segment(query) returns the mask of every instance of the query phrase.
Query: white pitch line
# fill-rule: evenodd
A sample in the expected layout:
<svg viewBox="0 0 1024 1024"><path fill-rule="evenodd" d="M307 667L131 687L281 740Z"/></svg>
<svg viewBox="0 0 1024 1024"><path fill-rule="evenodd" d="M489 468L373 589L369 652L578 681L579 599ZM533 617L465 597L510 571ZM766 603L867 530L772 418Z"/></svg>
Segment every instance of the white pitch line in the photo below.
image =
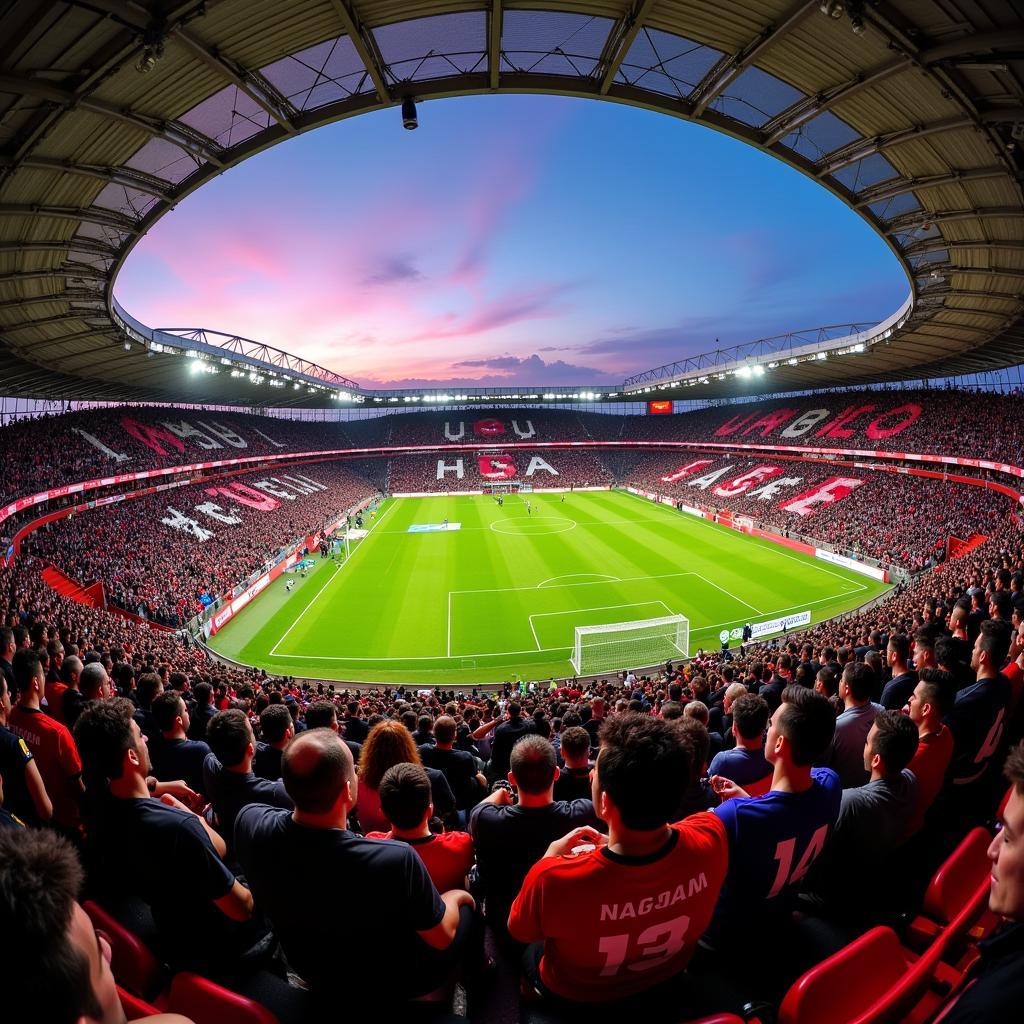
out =
<svg viewBox="0 0 1024 1024"><path fill-rule="evenodd" d="M269 652L270 656L274 656L278 648L306 613L331 583L333 582L342 566L336 565L332 574L297 617L275 645L273 649Z"/></svg>
<svg viewBox="0 0 1024 1024"><path fill-rule="evenodd" d="M773 553L797 562L805 567L809 567L828 574L849 583L855 583L858 590L867 590L867 586L822 566L819 560L809 555L805 556L805 560L781 550L774 550L774 548L781 548L783 545L774 545ZM729 528L706 519L701 519L687 516L680 520L695 525L703 525L709 528L722 527L714 532L721 534L725 530L727 535L737 533ZM647 499L638 495L629 495L648 504ZM759 540L768 538L755 538Z"/></svg>
<svg viewBox="0 0 1024 1024"><path fill-rule="evenodd" d="M661 605L670 615L674 614L664 601L658 600L652 600L604 606L598 606L587 608L577 608L540 613L534 613L528 616L531 620L537 617L543 617L578 614L589 611L604 610L611 610L621 608L638 607L652 605Z"/></svg>
<svg viewBox="0 0 1024 1024"><path fill-rule="evenodd" d="M358 552L364 545L369 536L395 505L393 503L376 521L367 532L362 544L353 552L349 556L342 565L336 567L334 572L330 578L320 589L312 599L300 613L271 650L268 656L277 656L276 652L287 637L320 596L339 574L343 568L347 567Z"/></svg>
<svg viewBox="0 0 1024 1024"><path fill-rule="evenodd" d="M622 582L620 578L612 575L596 573L577 573L573 574L565 574L547 579L537 584L536 589L543 589L547 583L553 583L558 580L585 577L594 578L594 582Z"/></svg>
<svg viewBox="0 0 1024 1024"><path fill-rule="evenodd" d="M528 591L537 589L537 585L500 588L488 588L457 590L451 591L452 594L470 594L508 592ZM660 574L621 578L617 582L634 582L646 580L694 576L699 575L690 571L673 573ZM563 587L571 587L601 585L607 585L608 580L594 580L590 582L572 583L563 584L545 589L559 589Z"/></svg>
<svg viewBox="0 0 1024 1024"><path fill-rule="evenodd" d="M447 637L446 656L450 658L451 654L451 593L449 590L447 605Z"/></svg>
<svg viewBox="0 0 1024 1024"><path fill-rule="evenodd" d="M535 642L535 646L538 652L542 650L539 639L537 635L536 630L533 624L533 617L531 614L528 618L528 622Z"/></svg>
<svg viewBox="0 0 1024 1024"><path fill-rule="evenodd" d="M356 657L312 655L284 655L270 654L271 658L311 661L374 662L400 662L443 661L447 659L443 656ZM522 650L465 654L458 655L459 658L492 658L526 654L545 653L556 653L562 651L570 651L573 647L557 647L555 648L527 649ZM833 602L844 595L839 594L828 597L765 612L769 616L777 616L792 610L809 608L819 604ZM725 626L734 625L743 621L742 619L732 619L714 624L697 627L691 630L691 635L718 630Z"/></svg>
<svg viewBox="0 0 1024 1024"><path fill-rule="evenodd" d="M756 607L729 591L708 579L700 573L692 573L709 585L716 588L721 592L760 615L767 614Z"/></svg>

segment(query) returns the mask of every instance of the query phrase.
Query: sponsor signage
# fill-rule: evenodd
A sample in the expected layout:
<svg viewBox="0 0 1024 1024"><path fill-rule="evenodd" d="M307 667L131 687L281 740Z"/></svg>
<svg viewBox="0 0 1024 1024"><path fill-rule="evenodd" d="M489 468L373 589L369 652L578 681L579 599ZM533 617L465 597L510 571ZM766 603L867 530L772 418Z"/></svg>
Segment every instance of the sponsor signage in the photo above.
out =
<svg viewBox="0 0 1024 1024"><path fill-rule="evenodd" d="M810 609L796 613L751 624L752 638L757 639L785 630L789 630L809 625L811 620ZM732 640L738 641L742 639L744 626L731 629L723 629L718 636L722 644Z"/></svg>
<svg viewBox="0 0 1024 1024"><path fill-rule="evenodd" d="M457 522L453 523L429 524L415 524L408 527L407 532L416 534L425 533L456 531L461 530L461 523Z"/></svg>
<svg viewBox="0 0 1024 1024"><path fill-rule="evenodd" d="M824 549L815 549L815 557L884 582L888 582L888 573L884 570Z"/></svg>

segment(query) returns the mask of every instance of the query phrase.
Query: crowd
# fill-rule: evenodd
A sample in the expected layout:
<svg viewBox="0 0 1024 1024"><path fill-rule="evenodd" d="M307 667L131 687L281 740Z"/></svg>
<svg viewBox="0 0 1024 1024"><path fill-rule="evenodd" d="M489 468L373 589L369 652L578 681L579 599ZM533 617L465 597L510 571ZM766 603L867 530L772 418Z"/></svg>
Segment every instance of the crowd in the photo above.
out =
<svg viewBox="0 0 1024 1024"><path fill-rule="evenodd" d="M352 443L341 423L314 423L234 412L193 410L177 408L120 406L15 421L0 430L0 453L5 468L0 485L0 503L63 483L81 481L118 473L247 456L350 447Z"/></svg>
<svg viewBox="0 0 1024 1024"><path fill-rule="evenodd" d="M691 453L623 455L617 483L676 498L692 506L710 509L726 509L754 518L760 525L826 542L854 557L868 557L915 572L938 564L944 558L948 537L968 539L975 534L987 535L996 530L1013 509L1013 501L1003 494L970 485L958 485L940 480L817 462L727 457ZM810 515L802 516L782 506L819 484L835 476L847 476L864 481L846 498L816 506ZM780 467L782 472L750 486L737 496L723 497L714 491L763 464ZM665 481L681 467L705 457L709 463L675 481ZM728 471L704 487L697 481L728 466ZM797 478L800 482L780 487L778 481Z"/></svg>
<svg viewBox="0 0 1024 1024"><path fill-rule="evenodd" d="M29 537L24 548L81 583L102 580L109 600L117 606L164 625L180 626L212 600L247 579L279 554L282 545L312 534L351 507L373 495L374 487L343 462L325 462L213 480L168 490L51 522Z"/></svg>
<svg viewBox="0 0 1024 1024"><path fill-rule="evenodd" d="M868 474L856 497L815 514L814 535L914 562L945 532L988 534L981 546L903 585L876 606L764 644L700 651L688 662L604 679L507 685L497 691L318 685L220 665L179 636L69 601L41 582L44 559L80 578L103 577L118 601L153 618L181 619L199 600L259 568L285 538L305 534L373 488L348 465L324 463L297 470L326 489L304 489L261 473L210 483L251 499L249 505L192 485L56 523L0 574L0 934L21 956L3 1005L12 1018L74 1024L122 1020L107 947L81 906L91 899L145 941L170 972L193 971L269 1006L283 1024L380 1014L429 1015L462 982L471 1019L620 1020L628 1013L668 1023L758 1002L775 1008L800 973L881 921L897 927L918 909L926 882L970 827L997 821L984 937L944 1009L943 1024L1014 1019L1024 991L1024 529L984 492L891 474ZM611 471L591 453L544 453L563 485L610 480ZM391 460L391 490L435 490L438 456ZM611 468L638 481L677 459L624 457ZM765 519L760 503L745 494L728 507ZM833 469L795 462L810 483ZM476 458L464 458L464 480L480 480ZM513 453L520 481L532 455Z"/></svg>
<svg viewBox="0 0 1024 1024"><path fill-rule="evenodd" d="M626 416L617 435L624 440L647 440L755 443L943 454L996 460L1019 466L1024 462L1024 430L1021 426L1022 395L987 393L970 395L971 405L983 413L972 417L964 417L965 391L931 390L883 390L824 393L739 404L723 404L676 416ZM898 414L880 421L873 437L867 429L875 417L908 406L918 406L921 413L904 428L887 437L880 436L914 414ZM754 425L783 408L794 414L774 428ZM873 408L843 423L836 423L841 413L869 406ZM814 410L827 410L828 415L813 421L800 422L800 416ZM846 434L827 435L830 430L850 431ZM785 437L787 428L795 433Z"/></svg>
<svg viewBox="0 0 1024 1024"><path fill-rule="evenodd" d="M437 444L485 442L490 440L510 446L531 441L580 440L590 439L579 413L568 410L548 410L525 407L511 407L498 409L464 409L449 411L420 410L414 413L395 414L366 421L358 427L361 436L375 439L372 443L391 445Z"/></svg>
<svg viewBox="0 0 1024 1024"><path fill-rule="evenodd" d="M440 453L428 455L397 456L389 460L388 489L391 493L441 493L453 490L479 490L493 483L531 484L535 488L562 487L610 486L614 479L600 456L592 452L576 450L559 451L519 452L509 448L490 458L490 463L482 464L477 455L472 453ZM507 463L516 468L513 476L505 476L500 468ZM538 457L542 463L532 462ZM532 464L534 471L528 474Z"/></svg>
<svg viewBox="0 0 1024 1024"><path fill-rule="evenodd" d="M1022 396L989 394L984 397L985 415L965 423L961 414L964 392L931 390L836 393L740 405L721 405L673 416L625 416L523 407L500 409L420 410L335 422L315 422L228 412L155 407L93 409L60 416L16 421L0 430L0 449L6 466L0 489L0 502L52 486L56 482L75 482L122 472L244 456L409 444L438 445L492 441L508 450L548 441L701 441L857 448L993 458L1016 465L1024 461L1024 445L1018 425ZM577 473L575 483L604 481L632 465L629 454L604 451ZM428 461L397 459L378 463L375 470L385 482L389 468L404 490L441 490L439 486L415 487L411 478L428 476ZM466 475L472 478L475 470L467 463ZM11 533L10 520L0 530Z"/></svg>
<svg viewBox="0 0 1024 1024"><path fill-rule="evenodd" d="M31 558L0 572L8 604L0 639L0 833L0 932L28 950L7 1007L20 1019L105 1020L94 1007L110 994L101 963L85 983L57 965L97 947L75 901L88 896L132 924L173 971L192 970L262 1000L285 1022L329 1019L342 998L347 1013L364 1013L442 988L458 968L477 1019L493 1019L502 973L523 979L523 997L566 1019L618 1017L628 1011L673 1021L758 1000L776 1002L803 970L866 929L914 908L925 881L969 826L989 822L1011 782L1001 833L992 843L991 910L1009 920L989 938L944 1022L1012 1019L1024 994L1024 754L1019 747L1024 676L1024 531L1007 519L983 546L921 578L872 610L766 645L706 653L648 674L483 692L382 687L356 692L217 667L175 638L63 600L39 584ZM49 916L26 912L42 887ZM331 883L297 889L294 873ZM339 992L338 962L354 982Z"/></svg>

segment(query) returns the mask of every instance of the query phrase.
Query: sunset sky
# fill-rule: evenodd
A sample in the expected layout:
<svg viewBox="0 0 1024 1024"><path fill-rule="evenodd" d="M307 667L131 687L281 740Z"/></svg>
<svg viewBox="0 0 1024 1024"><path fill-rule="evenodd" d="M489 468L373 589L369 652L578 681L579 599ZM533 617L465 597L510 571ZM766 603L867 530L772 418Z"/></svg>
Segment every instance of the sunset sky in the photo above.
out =
<svg viewBox="0 0 1024 1024"><path fill-rule="evenodd" d="M421 103L419 131L402 131L397 109L364 115L286 142L213 180L167 215L133 251L114 290L127 310L152 327L207 327L264 341L316 361L367 386L611 384L634 372L723 345L817 325L882 319L906 297L907 286L896 261L864 222L813 182L742 143L665 116L610 103L537 96L495 96Z"/></svg>

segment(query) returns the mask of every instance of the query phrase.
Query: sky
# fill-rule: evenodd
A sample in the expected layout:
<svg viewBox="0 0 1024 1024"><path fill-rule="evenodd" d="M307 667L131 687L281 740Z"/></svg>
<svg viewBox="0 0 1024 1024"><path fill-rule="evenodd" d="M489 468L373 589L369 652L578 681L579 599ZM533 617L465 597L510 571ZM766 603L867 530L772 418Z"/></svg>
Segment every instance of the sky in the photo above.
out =
<svg viewBox="0 0 1024 1024"><path fill-rule="evenodd" d="M866 223L818 185L773 158L702 126L609 102L542 96L482 96L420 103L418 131L404 131L396 109L370 113L316 130L261 153L204 185L156 224L130 255L116 282L115 295L127 310L152 328L203 327L262 341L324 365L368 387L610 385L643 370L717 347L821 325L881 320L895 310L909 291L898 262Z"/></svg>

